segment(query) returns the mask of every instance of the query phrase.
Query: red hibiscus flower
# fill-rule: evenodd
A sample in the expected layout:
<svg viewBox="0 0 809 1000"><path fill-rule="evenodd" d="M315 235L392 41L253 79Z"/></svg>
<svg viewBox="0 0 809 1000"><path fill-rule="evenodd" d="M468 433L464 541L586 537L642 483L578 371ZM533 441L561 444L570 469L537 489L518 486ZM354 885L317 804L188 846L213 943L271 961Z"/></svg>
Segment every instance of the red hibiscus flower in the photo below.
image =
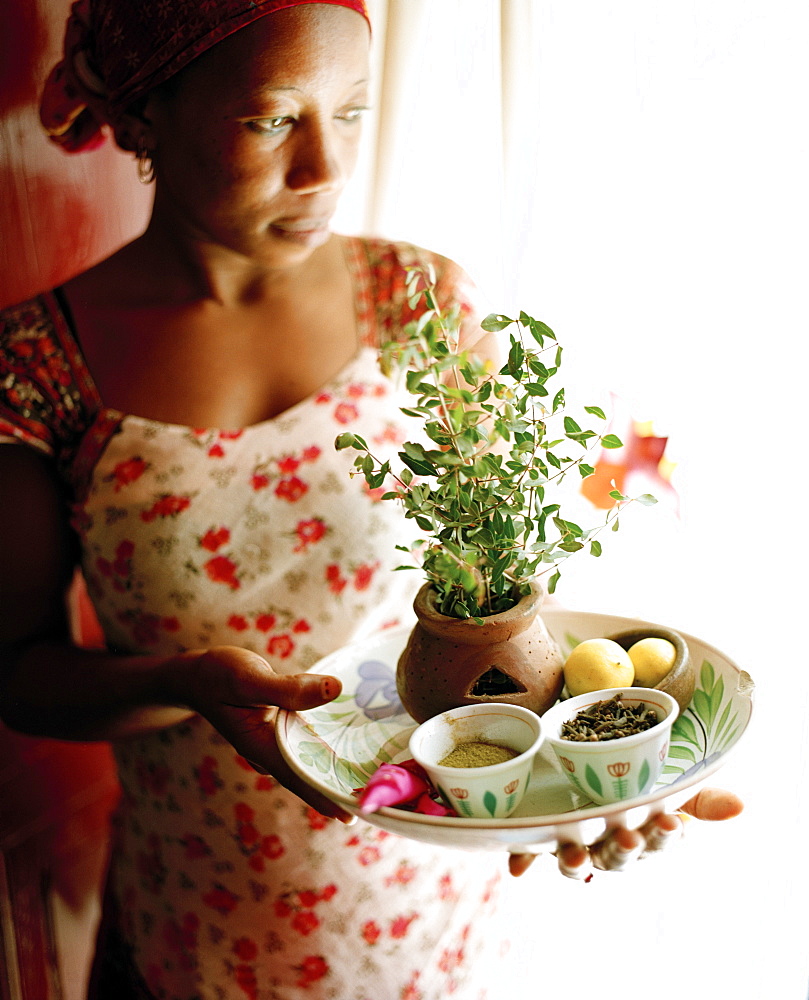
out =
<svg viewBox="0 0 809 1000"><path fill-rule="evenodd" d="M213 795L222 785L222 781L218 774L218 766L215 758L206 755L196 772L199 788L202 793L207 796Z"/></svg>
<svg viewBox="0 0 809 1000"><path fill-rule="evenodd" d="M292 627L293 633L305 633L310 631L311 627L308 622L304 619L300 619L295 622Z"/></svg>
<svg viewBox="0 0 809 1000"><path fill-rule="evenodd" d="M220 555L213 558L204 564L205 571L211 581L217 583L223 583L235 590L240 588L240 582L236 575L236 566L234 562L225 556Z"/></svg>
<svg viewBox="0 0 809 1000"><path fill-rule="evenodd" d="M143 521L148 523L158 518L175 517L188 508L191 504L191 500L188 496L164 495L157 500L149 510L142 511L140 516Z"/></svg>
<svg viewBox="0 0 809 1000"><path fill-rule="evenodd" d="M258 993L258 985L255 970L250 966L242 964L235 967L234 972L236 982L240 989L245 993L249 1000L256 1000Z"/></svg>
<svg viewBox="0 0 809 1000"><path fill-rule="evenodd" d="M268 641L267 650L272 656L276 656L280 658L288 658L294 650L294 644L290 636L286 634L274 636Z"/></svg>
<svg viewBox="0 0 809 1000"><path fill-rule="evenodd" d="M359 412L356 406L352 403L342 402L337 405L334 410L334 417L337 422L344 425L356 420L359 416Z"/></svg>
<svg viewBox="0 0 809 1000"><path fill-rule="evenodd" d="M374 920L369 920L362 926L362 936L367 943L372 945L376 943L382 933L381 929Z"/></svg>
<svg viewBox="0 0 809 1000"><path fill-rule="evenodd" d="M269 486L270 482L269 476L265 474L254 474L251 479L252 488L256 491L260 490Z"/></svg>
<svg viewBox="0 0 809 1000"><path fill-rule="evenodd" d="M330 590L334 593L340 593L346 586L348 581L342 575L339 565L335 564L330 564L326 569L326 580Z"/></svg>
<svg viewBox="0 0 809 1000"><path fill-rule="evenodd" d="M314 445L306 448L302 453L302 460L306 462L313 462L321 455L321 447Z"/></svg>
<svg viewBox="0 0 809 1000"><path fill-rule="evenodd" d="M205 549L212 552L216 551L230 540L230 532L228 528L224 527L220 527L216 529L210 528L206 533L199 541L200 546Z"/></svg>
<svg viewBox="0 0 809 1000"><path fill-rule="evenodd" d="M279 837L273 834L264 836L261 845L261 853L267 858L271 860L275 860L280 857L285 853L285 849Z"/></svg>
<svg viewBox="0 0 809 1000"><path fill-rule="evenodd" d="M194 860L211 855L211 850L204 839L194 834L187 834L181 841L185 848L185 855L187 859Z"/></svg>
<svg viewBox="0 0 809 1000"><path fill-rule="evenodd" d="M223 916L225 916L232 912L238 905L239 901L239 897L220 884L215 884L213 888L202 896L203 902L209 907L215 910Z"/></svg>
<svg viewBox="0 0 809 1000"><path fill-rule="evenodd" d="M255 811L248 803L237 803L234 807L234 812L236 819L240 822L249 822L253 820L255 816Z"/></svg>
<svg viewBox="0 0 809 1000"><path fill-rule="evenodd" d="M374 574L378 568L378 564L370 565L363 564L356 569L354 573L354 586L356 590L361 591L367 589L370 585Z"/></svg>
<svg viewBox="0 0 809 1000"><path fill-rule="evenodd" d="M379 849L374 846L366 846L359 852L358 861L364 866L368 866L379 861L381 856Z"/></svg>
<svg viewBox="0 0 809 1000"><path fill-rule="evenodd" d="M236 631L243 631L248 629L249 625L248 621L243 616L235 614L230 616L227 622L228 626Z"/></svg>
<svg viewBox="0 0 809 1000"><path fill-rule="evenodd" d="M256 619L256 628L262 632L268 632L273 628L276 622L276 616L272 614L261 614Z"/></svg>
<svg viewBox="0 0 809 1000"><path fill-rule="evenodd" d="M294 476L280 480L274 491L276 496L291 503L297 502L309 489L308 484L304 482L298 477Z"/></svg>
<svg viewBox="0 0 809 1000"><path fill-rule="evenodd" d="M278 469L282 475L287 476L294 474L297 470L301 461L293 456L286 456L278 461Z"/></svg>
<svg viewBox="0 0 809 1000"><path fill-rule="evenodd" d="M329 966L325 959L321 956L307 956L303 961L302 965L297 967L301 975L300 979L297 981L297 985L304 987L310 986L310 984L323 978L329 973Z"/></svg>
<svg viewBox="0 0 809 1000"><path fill-rule="evenodd" d="M329 819L311 807L307 807L306 815L309 826L311 830L323 830L329 823Z"/></svg>
<svg viewBox="0 0 809 1000"><path fill-rule="evenodd" d="M391 923L389 931L390 937L398 939L403 938L407 933L412 922L416 919L418 915L414 913L407 917L401 916L394 919Z"/></svg>
<svg viewBox="0 0 809 1000"><path fill-rule="evenodd" d="M254 961L258 956L258 947L255 941L249 938L243 937L234 942L233 947L233 952L239 960L245 962Z"/></svg>
<svg viewBox="0 0 809 1000"><path fill-rule="evenodd" d="M308 545L315 543L322 539L326 533L326 526L322 519L318 518L300 521L297 525L295 531L298 541L294 549L295 552L300 552L305 550Z"/></svg>
<svg viewBox="0 0 809 1000"><path fill-rule="evenodd" d="M292 919L291 924L292 928L303 936L307 936L316 929L320 925L320 921L316 914L310 910L304 910L296 913Z"/></svg>
<svg viewBox="0 0 809 1000"><path fill-rule="evenodd" d="M365 387L361 384L350 384L346 390L346 395L352 398L361 398L365 393Z"/></svg>
<svg viewBox="0 0 809 1000"><path fill-rule="evenodd" d="M253 823L248 822L238 823L237 830L237 835L242 845L249 847L255 844L259 838L259 832Z"/></svg>
<svg viewBox="0 0 809 1000"><path fill-rule="evenodd" d="M145 472L148 467L147 463L140 457L134 457L117 464L114 468L112 473L112 477L115 483L114 489L117 493L125 486L135 481Z"/></svg>
<svg viewBox="0 0 809 1000"><path fill-rule="evenodd" d="M221 444L216 443L210 447L207 453L208 457L215 458L220 458L225 456L225 451Z"/></svg>

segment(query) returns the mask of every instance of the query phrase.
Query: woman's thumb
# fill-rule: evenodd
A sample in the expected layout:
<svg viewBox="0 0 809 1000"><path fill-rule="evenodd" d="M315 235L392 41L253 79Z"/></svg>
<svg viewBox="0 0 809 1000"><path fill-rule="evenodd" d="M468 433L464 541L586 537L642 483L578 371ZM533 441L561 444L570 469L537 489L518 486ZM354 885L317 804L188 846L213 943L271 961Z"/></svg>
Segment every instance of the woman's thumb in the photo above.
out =
<svg viewBox="0 0 809 1000"><path fill-rule="evenodd" d="M293 675L278 675L274 678L276 691L274 702L278 707L294 711L300 711L316 707L333 700L341 693L342 685L339 679L333 676L306 673Z"/></svg>

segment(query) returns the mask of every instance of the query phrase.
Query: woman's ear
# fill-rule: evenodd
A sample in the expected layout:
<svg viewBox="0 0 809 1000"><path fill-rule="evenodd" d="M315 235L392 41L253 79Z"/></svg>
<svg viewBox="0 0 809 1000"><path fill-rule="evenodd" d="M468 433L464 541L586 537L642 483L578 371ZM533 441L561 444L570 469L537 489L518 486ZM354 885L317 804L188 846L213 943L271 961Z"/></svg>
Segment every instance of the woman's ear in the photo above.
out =
<svg viewBox="0 0 809 1000"><path fill-rule="evenodd" d="M126 151L137 153L144 150L150 152L154 150L156 143L151 121L147 114L150 101L150 95L145 95L126 108L112 125L116 143L121 148Z"/></svg>

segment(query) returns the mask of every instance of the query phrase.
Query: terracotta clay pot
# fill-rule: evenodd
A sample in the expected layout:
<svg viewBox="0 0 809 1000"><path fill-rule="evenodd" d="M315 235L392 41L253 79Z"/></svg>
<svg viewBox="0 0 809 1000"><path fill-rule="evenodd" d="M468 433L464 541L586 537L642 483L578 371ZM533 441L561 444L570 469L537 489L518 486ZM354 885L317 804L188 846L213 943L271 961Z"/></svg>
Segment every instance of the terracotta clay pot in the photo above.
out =
<svg viewBox="0 0 809 1000"><path fill-rule="evenodd" d="M543 593L537 585L510 610L484 618L483 623L446 616L436 610L434 590L426 583L417 594L413 607L418 620L399 659L397 669L397 689L403 706L419 724L444 711L464 705L496 701L519 705L541 714L557 701L563 686L563 658L539 614Z"/></svg>

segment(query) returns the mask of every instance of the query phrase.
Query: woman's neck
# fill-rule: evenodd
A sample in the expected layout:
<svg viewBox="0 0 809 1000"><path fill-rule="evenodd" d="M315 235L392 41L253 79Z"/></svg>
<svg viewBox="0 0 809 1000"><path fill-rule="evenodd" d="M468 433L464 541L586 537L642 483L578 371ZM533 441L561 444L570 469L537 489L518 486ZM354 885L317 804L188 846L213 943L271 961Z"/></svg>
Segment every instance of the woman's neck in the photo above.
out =
<svg viewBox="0 0 809 1000"><path fill-rule="evenodd" d="M300 264L283 268L272 268L211 241L179 238L158 225L150 224L143 235L122 249L110 262L124 271L129 271L141 288L144 299L166 304L210 303L225 308L244 308L264 300L295 295L321 282L334 266L340 266L342 254L338 239L332 236L328 242L315 250Z"/></svg>

